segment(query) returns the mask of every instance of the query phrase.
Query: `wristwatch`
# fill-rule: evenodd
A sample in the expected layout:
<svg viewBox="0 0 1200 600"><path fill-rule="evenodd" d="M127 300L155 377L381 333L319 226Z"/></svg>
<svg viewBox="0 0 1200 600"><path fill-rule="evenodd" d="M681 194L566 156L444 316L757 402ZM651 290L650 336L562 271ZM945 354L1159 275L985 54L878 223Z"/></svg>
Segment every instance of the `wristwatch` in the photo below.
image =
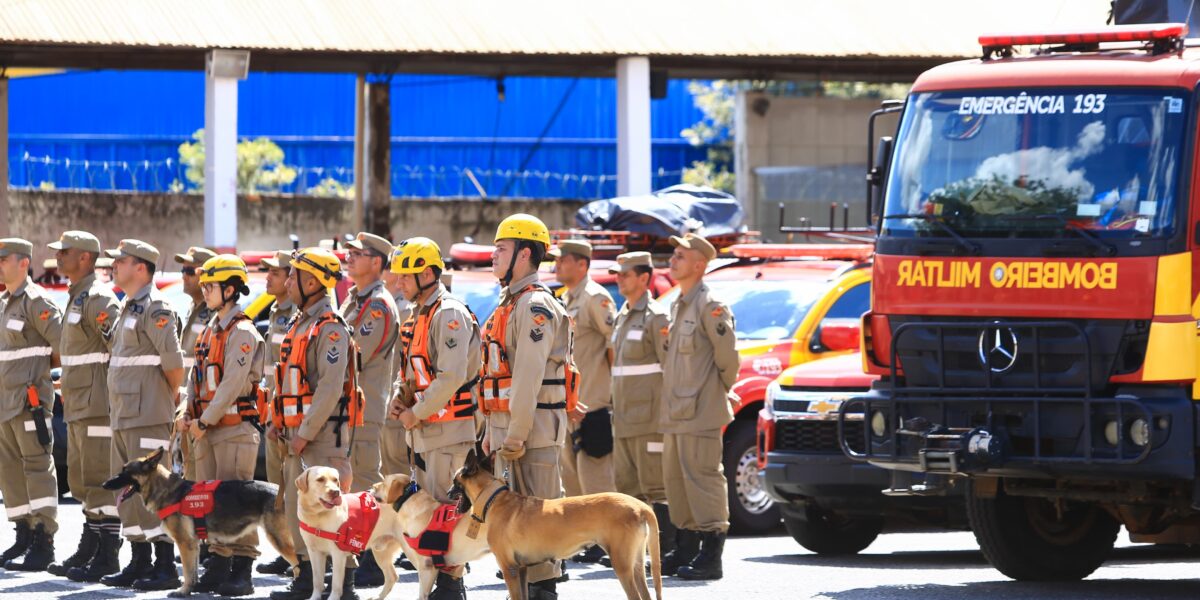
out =
<svg viewBox="0 0 1200 600"><path fill-rule="evenodd" d="M197 425L198 429L202 431L206 431L208 429L208 425L202 421L197 420Z"/></svg>

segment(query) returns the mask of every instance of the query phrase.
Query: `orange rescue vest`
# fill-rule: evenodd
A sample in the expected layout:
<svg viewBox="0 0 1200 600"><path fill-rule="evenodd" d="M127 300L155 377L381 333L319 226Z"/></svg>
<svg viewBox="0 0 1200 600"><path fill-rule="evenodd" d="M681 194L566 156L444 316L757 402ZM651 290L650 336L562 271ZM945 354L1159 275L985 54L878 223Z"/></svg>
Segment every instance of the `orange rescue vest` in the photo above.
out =
<svg viewBox="0 0 1200 600"><path fill-rule="evenodd" d="M223 378L224 352L229 337L238 322L249 319L245 314L239 313L224 330L218 332L211 326L206 326L198 338L194 350L195 362L193 369L192 404L191 409L193 417L198 419L210 404ZM256 382L250 395L237 398L215 426L228 426L248 422L259 428L260 411L259 404L265 400L265 390L261 389Z"/></svg>
<svg viewBox="0 0 1200 600"><path fill-rule="evenodd" d="M311 408L315 387L309 382L308 348L325 324L339 323L345 326L345 321L335 313L331 311L323 314L303 331L299 331L300 320L293 323L281 346L281 359L276 368L276 392L272 414L273 423L276 428L295 428L303 424L304 416ZM360 356L354 339L348 338L351 355L342 396L339 400L337 410L328 420L337 426L337 446L341 446L340 425L344 423L353 428L363 425L365 397L358 385L358 376Z"/></svg>
<svg viewBox="0 0 1200 600"><path fill-rule="evenodd" d="M441 303L440 299L427 310L415 309L412 316L403 324L401 331L402 354L404 363L408 365L413 374L414 391L421 392L428 388L436 376L436 371L430 363L428 350L429 330L433 316ZM424 420L429 423L473 419L475 408L472 392L477 379L473 379L459 388L444 409ZM474 314L469 311L475 324ZM403 379L404 370L400 371Z"/></svg>
<svg viewBox="0 0 1200 600"><path fill-rule="evenodd" d="M511 315L521 295L539 288L551 294L545 286L535 282L511 296L508 303L498 306L486 323L483 334L483 364L480 376L480 409L485 415L494 412L509 412L512 373L506 349L506 333ZM566 392L564 402L548 403L537 402L536 407L540 409L564 409L574 411L578 402L579 372L574 364L569 346L564 368L564 379L543 379L542 385L564 385Z"/></svg>

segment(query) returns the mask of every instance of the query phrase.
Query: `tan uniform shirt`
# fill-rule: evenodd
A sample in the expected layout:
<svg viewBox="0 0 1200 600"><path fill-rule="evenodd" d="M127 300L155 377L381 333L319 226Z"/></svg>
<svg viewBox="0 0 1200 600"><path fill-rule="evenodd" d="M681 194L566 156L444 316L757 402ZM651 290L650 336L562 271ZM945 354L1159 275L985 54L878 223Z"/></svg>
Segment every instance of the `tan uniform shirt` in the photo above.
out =
<svg viewBox="0 0 1200 600"><path fill-rule="evenodd" d="M710 298L707 286L702 281L693 290L677 299L671 306L671 320L667 353L664 361L663 406L660 423L662 433L693 433L722 427L733 420L732 409L727 399L727 392L737 380L740 362L737 350L733 315L724 304Z"/></svg>
<svg viewBox="0 0 1200 600"><path fill-rule="evenodd" d="M566 415L562 409L537 409L537 403L555 404L565 402L565 388L561 385L541 385L545 379L562 379L571 341L570 329L565 310L552 293L539 287L517 296L505 335L506 347L512 373L510 413L491 412L488 416L487 428L492 448L499 448L507 437L524 441L527 449L562 445L565 437ZM500 292L500 307L513 303L512 295L537 282L539 276L534 273L512 283Z"/></svg>
<svg viewBox="0 0 1200 600"><path fill-rule="evenodd" d="M367 423L382 424L385 418L394 372L390 369L394 366L393 355L398 335L397 310L391 295L385 288L382 280L378 280L361 290L351 288L340 312L349 325L362 356L359 384L363 390L366 400L364 419Z"/></svg>
<svg viewBox="0 0 1200 600"><path fill-rule="evenodd" d="M266 354L265 345L253 323L247 319L234 323L234 318L242 312L236 309L229 312L223 320L215 313L207 327L212 328L215 334L233 328L226 340L221 374L212 398L201 415L194 414L193 406L188 407L189 416L211 426L216 425L231 408L236 412L236 399L254 394L262 376ZM226 431L235 434L241 434L235 427L210 429L206 435L213 435L211 442L216 443L222 439ZM211 384L207 373L200 379L203 387ZM196 372L194 368L191 377L195 382ZM194 395L196 389L191 388Z"/></svg>
<svg viewBox="0 0 1200 600"><path fill-rule="evenodd" d="M69 286L69 303L64 316L60 349L62 368L61 386L65 421L70 422L84 419L109 416L109 400L107 382L109 351L121 306L110 285L97 282L95 274L90 274Z"/></svg>
<svg viewBox="0 0 1200 600"><path fill-rule="evenodd" d="M205 302L201 301L193 305L181 334L180 346L184 357L184 368L190 370L194 365L195 343L211 319L215 312L209 309Z"/></svg>
<svg viewBox="0 0 1200 600"><path fill-rule="evenodd" d="M28 404L28 388L33 385L37 391L40 404L45 410L45 416L49 418L53 408L54 392L50 376L51 355L60 344L62 329L62 312L51 300L43 288L28 279L17 289L0 294L2 309L0 316L4 328L0 338L0 422L11 420L26 411Z"/></svg>
<svg viewBox="0 0 1200 600"><path fill-rule="evenodd" d="M401 326L411 317L413 308L412 304L404 298L403 293L397 292L392 297L398 313L397 323ZM397 375L399 374L402 361L400 346L402 341L398 338L395 352L393 352L393 365L390 372Z"/></svg>
<svg viewBox="0 0 1200 600"><path fill-rule="evenodd" d="M114 328L108 382L111 404L110 416L112 429L120 430L172 423L174 416L174 391L168 383L164 372L183 367L183 360L179 338L180 319L151 282L136 293L127 296Z"/></svg>
<svg viewBox="0 0 1200 600"><path fill-rule="evenodd" d="M273 392L275 385L274 369L281 359L281 347L288 331L292 320L298 311L296 306L290 300L277 299L272 307L269 316L269 324L266 341L266 356L265 363L267 388Z"/></svg>
<svg viewBox="0 0 1200 600"><path fill-rule="evenodd" d="M434 379L426 389L416 395L417 400L411 411L424 422L413 433L413 450L418 453L475 440L475 423L473 418L430 423L425 420L444 410L447 404L462 387L480 372L482 357L479 327L462 301L450 295L440 282L437 289L421 306L420 314L425 314L440 300L429 326L427 347L428 361ZM398 378L397 385L411 384L416 379L411 364L403 364L402 378Z"/></svg>
<svg viewBox="0 0 1200 600"><path fill-rule="evenodd" d="M666 357L669 322L667 309L647 292L633 304L626 302L617 316L611 340L614 359L612 370L613 426L615 437L622 438L653 434L659 432L660 399L663 387L662 364Z"/></svg>
<svg viewBox="0 0 1200 600"><path fill-rule="evenodd" d="M611 296L605 288L589 278L566 294L566 311L573 325L574 346L573 351L576 365L580 372L580 402L586 406L589 412L611 407L611 380L610 365L607 350L616 317L616 307Z"/></svg>
<svg viewBox="0 0 1200 600"><path fill-rule="evenodd" d="M306 359L308 380L314 391L311 408L305 413L303 421L297 432L300 437L311 441L324 431L333 436L335 432L332 426L325 430L330 417L334 416L347 378L350 361L354 359L349 329L344 325L335 321L323 325L308 348ZM327 295L306 310L302 311L294 326L299 337L323 314L333 312L332 297ZM350 442L343 432L343 445Z"/></svg>

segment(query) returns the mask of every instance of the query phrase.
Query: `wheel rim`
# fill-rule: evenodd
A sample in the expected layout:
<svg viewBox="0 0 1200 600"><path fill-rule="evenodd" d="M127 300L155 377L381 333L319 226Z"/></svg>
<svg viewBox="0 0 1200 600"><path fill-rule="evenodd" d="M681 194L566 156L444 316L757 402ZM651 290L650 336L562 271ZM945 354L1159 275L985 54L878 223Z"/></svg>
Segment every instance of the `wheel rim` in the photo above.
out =
<svg viewBox="0 0 1200 600"><path fill-rule="evenodd" d="M1050 543L1061 546L1067 546L1077 543L1085 537L1096 522L1096 510L1086 506L1077 506L1069 507L1064 512L1061 521L1053 504L1045 500L1030 498L1026 500L1026 514L1031 527L1041 538Z"/></svg>
<svg viewBox="0 0 1200 600"><path fill-rule="evenodd" d="M757 450L753 445L743 452L738 461L735 475L737 496L740 504L748 513L756 515L766 513L773 505L773 501L766 492L761 479L757 459Z"/></svg>

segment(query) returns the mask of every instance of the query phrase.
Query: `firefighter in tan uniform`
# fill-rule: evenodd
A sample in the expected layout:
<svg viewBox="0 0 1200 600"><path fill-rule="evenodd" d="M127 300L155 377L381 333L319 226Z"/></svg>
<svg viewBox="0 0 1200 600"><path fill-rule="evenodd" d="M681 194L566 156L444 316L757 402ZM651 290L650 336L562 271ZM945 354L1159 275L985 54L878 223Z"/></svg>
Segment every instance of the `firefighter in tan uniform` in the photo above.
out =
<svg viewBox="0 0 1200 600"><path fill-rule="evenodd" d="M702 278L716 251L706 239L689 233L682 237L671 237L675 249L670 261L671 276L679 283L680 295L672 305L667 353L663 363L663 394L660 424L664 437L663 471L671 520L678 529L675 549L664 559L663 572L687 579L705 580L722 578L721 560L729 519L727 483L723 472L721 431L734 417L728 394L737 379L740 363L735 340L734 317L726 305L711 298Z"/></svg>
<svg viewBox="0 0 1200 600"><path fill-rule="evenodd" d="M347 324L334 309L332 291L342 276L340 262L332 252L317 247L297 251L290 263L291 273L287 282L288 295L299 311L283 342L272 409L272 422L268 437L280 437L288 443L283 480L287 516L294 540L303 540L300 534L295 480L307 466L327 466L337 469L344 492L349 492L353 477L349 455L354 427L362 416L361 398L357 394L356 349ZM301 542L296 548L300 561L299 573L285 590L272 592L271 600L307 600L312 593L312 567L307 550ZM347 567L342 598L353 596L354 567Z"/></svg>
<svg viewBox="0 0 1200 600"><path fill-rule="evenodd" d="M544 223L535 217L519 213L504 219L498 226L492 258L493 270L502 286L499 305L485 326L480 407L487 416L483 446L484 452L497 451L496 474L507 475L510 487L522 494L551 500L563 496L559 460L566 433L568 387L579 383L571 361L571 332L565 310L551 292L538 282L538 268L549 248L549 233ZM529 596L530 600L556 600L556 580L562 573L558 560L534 564L528 568Z"/></svg>
<svg viewBox="0 0 1200 600"><path fill-rule="evenodd" d="M277 251L274 255L261 261L267 267L266 286L265 292L273 296L274 300L269 316L269 325L265 341L267 349L264 370L264 382L270 398L274 398L275 388L274 370L280 359L280 349L297 309L288 296L286 285L290 269L291 251ZM277 438L265 440L266 473L268 481L283 488L283 457L286 453L286 444ZM281 556L269 563L260 564L255 570L260 573L279 575L290 574L290 564ZM265 426L269 421L271 402L268 402L266 414L260 415Z"/></svg>
<svg viewBox="0 0 1200 600"><path fill-rule="evenodd" d="M108 379L111 424L113 432L110 462L111 473L119 471L126 462L159 448L167 449L180 391L185 376L179 339L180 320L152 282L159 255L157 248L139 240L127 239L121 241L117 249L105 251L114 261L114 282L128 292L114 328ZM147 590L176 589L179 585L172 542L163 530L158 516L145 507L139 494L133 493L118 503L123 535L131 541L133 559L121 572L103 577L99 580L106 585ZM151 563L151 543L155 557Z"/></svg>
<svg viewBox="0 0 1200 600"><path fill-rule="evenodd" d="M198 480L253 480L260 440L258 405L266 348L254 324L238 306L238 298L249 293L247 267L236 255L222 254L208 260L199 269L199 281L207 308L214 314L198 337L194 349L195 363L188 380L188 404L177 430L193 438L193 453ZM199 593L217 593L223 596L244 596L254 593L251 568L257 555L258 533L252 529L233 544L211 544L211 554L204 571L192 589Z"/></svg>
<svg viewBox="0 0 1200 600"><path fill-rule="evenodd" d="M555 277L568 289L562 298L571 323L574 342L574 354L581 378L579 406L568 415L568 443L564 444L561 460L565 495L572 496L615 491L612 450L613 444L610 391L611 380L608 344L616 316L616 307L608 291L589 277L593 247L585 240L563 240L548 253L555 259ZM572 560L583 563L597 563L606 554L599 545L592 545L576 555Z"/></svg>
<svg viewBox="0 0 1200 600"><path fill-rule="evenodd" d="M73 569L78 580L97 581L101 576L116 572L120 525L113 492L101 488L102 483L111 476L109 460L112 432L110 425L107 376L111 335L121 306L110 286L96 281L95 263L101 252L99 240L89 232L67 231L48 247L55 251L59 268L71 281L59 349L62 367L61 392L68 437L68 478L72 496L82 503L85 520L81 539L76 553L62 562L51 565L47 570L56 575L68 577Z"/></svg>
<svg viewBox="0 0 1200 600"><path fill-rule="evenodd" d="M445 266L438 245L428 238L418 237L406 240L397 247L391 263L391 272L400 274L400 284L408 301L417 307L405 325L401 351L402 361L390 414L412 433L417 485L444 503L452 503L447 492L453 485L453 476L463 465L475 442L474 391L481 365L480 330L474 316L460 300L450 295L439 280ZM464 600L463 567L459 566L453 572L439 571L435 589L429 597L433 600Z"/></svg>
<svg viewBox="0 0 1200 600"><path fill-rule="evenodd" d="M394 373L393 355L399 334L396 306L381 277L391 258L393 247L387 239L361 231L355 239L347 243L347 273L356 285L350 289L340 311L349 326L362 355L360 382L366 401L363 426L356 432L351 457L352 469L355 475L351 491L365 491L382 480L381 465L381 439ZM377 587L384 583L383 573L375 562L373 553L365 552L359 556L355 585L359 587Z"/></svg>
<svg viewBox="0 0 1200 600"><path fill-rule="evenodd" d="M0 338L0 488L7 516L16 526L16 542L0 556L4 569L26 571L44 571L54 560L53 536L57 530L58 489L52 453L50 422L54 399L50 375L52 363L57 363L63 316L42 287L33 283L28 276L33 244L23 239L0 239L0 277L6 289L0 296L0 317L4 328Z"/></svg>
<svg viewBox="0 0 1200 600"><path fill-rule="evenodd" d="M384 474L412 473L412 466L408 438L409 434L399 420L390 418L385 420L384 427L381 436L381 469ZM400 286L401 274L394 272L389 268L383 275L386 290L391 294L398 313L397 323L404 325L413 314L413 304L407 300ZM404 340L398 337L396 350L393 354L393 364L389 372L397 375L402 364L400 346ZM402 556L399 560L407 560Z"/></svg>
<svg viewBox="0 0 1200 600"><path fill-rule="evenodd" d="M617 316L611 339L612 361L613 432L615 437L614 464L616 490L642 500L652 507L659 522L660 552L666 555L674 546L675 530L670 521L662 470L663 436L659 429L660 397L663 387L662 363L665 359L669 326L668 309L650 296L649 287L653 274L651 255L645 251L621 254L609 270L617 275L618 288L626 301Z"/></svg>
<svg viewBox="0 0 1200 600"><path fill-rule="evenodd" d="M192 246L186 253L174 255L174 261L180 265L184 291L192 300L192 305L180 335L180 343L184 358L183 363L186 375L193 369L195 361L194 353L196 340L211 318L213 311L207 307L200 285L198 271L199 267L217 254L205 248ZM191 480L199 479L195 470L194 441L187 436L177 432L184 463L184 476ZM182 393L177 418L182 418L182 411L187 405L187 395L190 391L185 388ZM207 546L202 551L201 562L207 561Z"/></svg>

